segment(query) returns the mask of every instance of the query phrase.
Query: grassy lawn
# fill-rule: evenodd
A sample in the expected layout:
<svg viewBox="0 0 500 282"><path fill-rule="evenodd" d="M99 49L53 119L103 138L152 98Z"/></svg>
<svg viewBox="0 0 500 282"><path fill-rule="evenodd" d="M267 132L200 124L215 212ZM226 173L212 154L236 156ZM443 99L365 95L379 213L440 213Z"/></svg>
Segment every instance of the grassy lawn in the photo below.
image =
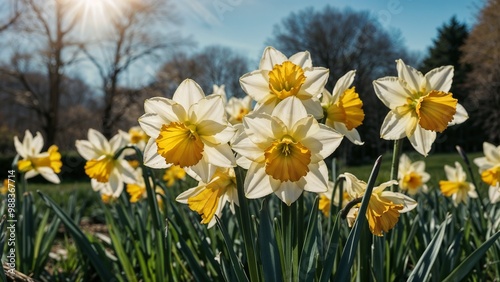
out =
<svg viewBox="0 0 500 282"><path fill-rule="evenodd" d="M458 153L440 154L436 154L425 157L417 153L413 152L407 154L413 162L423 160L426 164L426 171L432 176L428 183L428 187L437 187L439 181L447 179L444 170L444 166L447 165L454 166L455 161L458 161L463 167L466 172L467 170L466 165L459 155ZM369 176L373 165L364 165L362 166L339 166L338 173L349 172L355 175L361 180L368 181ZM377 183L381 183L390 179L390 175L392 158L392 154L385 154L382 159L382 164ZM468 154L469 160L472 164L475 179L479 181L479 176L477 171L477 167L473 162L474 158L483 156L482 152ZM469 174L468 181L472 181Z"/></svg>

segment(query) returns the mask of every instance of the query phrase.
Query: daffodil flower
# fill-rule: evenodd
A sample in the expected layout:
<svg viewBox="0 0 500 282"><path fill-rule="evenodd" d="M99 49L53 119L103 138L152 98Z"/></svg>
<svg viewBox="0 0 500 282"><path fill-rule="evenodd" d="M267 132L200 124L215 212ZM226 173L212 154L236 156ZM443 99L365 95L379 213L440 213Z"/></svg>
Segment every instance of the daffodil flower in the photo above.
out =
<svg viewBox="0 0 500 282"><path fill-rule="evenodd" d="M319 200L318 207L322 212L325 216L329 216L332 202L332 196L334 188L334 183L331 181L329 181L328 186L328 190L325 192L319 193ZM342 203L340 205L343 209L351 199L350 199L349 195L345 189L343 189ZM335 194L333 197L333 203L335 206L339 206L339 194L340 189L336 189L338 190L335 190Z"/></svg>
<svg viewBox="0 0 500 282"><path fill-rule="evenodd" d="M355 71L350 71L337 81L332 93L325 89L323 91L321 104L326 114L326 120L325 124L335 129L339 132L344 135L353 143L357 145L362 145L363 143L358 132L355 128L362 124L365 115L362 108L363 104L356 92L354 87L349 88L353 81L355 76Z"/></svg>
<svg viewBox="0 0 500 282"><path fill-rule="evenodd" d="M318 98L323 90L328 78L329 70L322 67L313 67L310 53L306 51L297 53L288 58L279 51L271 47L267 47L264 52L260 62L259 69L243 75L240 79L240 83L244 91L258 102L255 110L267 113L271 113L276 105L288 97L292 96L298 98L306 108L308 113L319 119L323 117L323 112Z"/></svg>
<svg viewBox="0 0 500 282"><path fill-rule="evenodd" d="M500 146L496 146L488 142L484 142L483 147L484 157L474 159L474 163L479 167L479 171L481 175L482 181L495 188L500 190Z"/></svg>
<svg viewBox="0 0 500 282"><path fill-rule="evenodd" d="M146 144L149 138L149 136L142 130L140 126L133 126L127 132L120 130L119 131L123 138L127 141L129 145L133 145L137 146L140 150L144 150ZM131 153L136 153L132 149Z"/></svg>
<svg viewBox="0 0 500 282"><path fill-rule="evenodd" d="M231 97L225 107L229 122L234 125L242 122L244 116L248 114L248 113L252 111L252 98L248 95L243 98L241 98Z"/></svg>
<svg viewBox="0 0 500 282"><path fill-rule="evenodd" d="M386 188L397 183L397 181L393 180L381 184L373 189L367 209L366 214L370 230L375 236L383 236L383 232L387 233L390 230L395 226L399 219L400 213L404 213L416 208L417 202L411 198L401 193L385 191ZM353 175L349 173L345 173L339 176L345 178L345 188L351 199L361 199L365 193L367 185L364 181L358 179ZM352 226L357 216L360 204L358 204L350 210L347 217L349 226Z"/></svg>
<svg viewBox="0 0 500 282"><path fill-rule="evenodd" d="M250 161L250 163L243 187L247 198L260 198L274 192L282 201L289 205L296 201L303 191L319 193L327 191L328 179L328 170L323 160L331 154L339 145L343 136L332 128L318 123L312 115L308 115L300 99L293 96L285 99L277 105L271 115L257 112L244 117L243 122L244 129L231 146L235 151Z"/></svg>
<svg viewBox="0 0 500 282"><path fill-rule="evenodd" d="M0 194L3 195L7 194L7 193L9 190L9 179L4 179L2 188L0 190Z"/></svg>
<svg viewBox="0 0 500 282"><path fill-rule="evenodd" d="M406 136L410 141L413 147L421 154L426 156L436 138L436 132L443 132L448 126L464 122L468 117L466 110L458 102L449 91L451 87L453 74L453 66L445 66L431 70L426 75L407 65L401 60L396 60L398 77L386 77L378 79L373 82L375 92L379 99L391 110L386 117L380 130L381 138L388 140L397 140Z"/></svg>
<svg viewBox="0 0 500 282"><path fill-rule="evenodd" d="M134 171L135 177L135 183L128 183L126 186L126 192L129 194L131 203L136 203L142 199L147 198L147 189L142 171L142 168L139 168ZM159 186L155 186L152 179L150 179L150 187L155 187L154 189L157 196L157 202L161 209L163 202L163 198L159 195L164 195L163 189Z"/></svg>
<svg viewBox="0 0 500 282"><path fill-rule="evenodd" d="M466 181L467 176L459 162L455 162L455 167L445 165L444 169L448 180L446 181L439 181L440 188L443 195L447 197L452 197L453 202L456 207L460 202L467 203L469 197L472 198L476 198L478 197L477 193L473 184Z"/></svg>
<svg viewBox="0 0 500 282"><path fill-rule="evenodd" d="M179 180L184 180L186 175L186 174L185 170L180 167L181 166L173 165L166 169L164 175L163 174L163 179L166 183L167 188L168 187L172 187L178 179Z"/></svg>
<svg viewBox="0 0 500 282"><path fill-rule="evenodd" d="M425 193L427 190L427 186L425 183L430 179L430 175L425 171L425 162L421 161L411 162L410 158L406 154L402 154L400 158L398 171L399 187L401 190L406 191L411 195L415 195L421 188Z"/></svg>
<svg viewBox="0 0 500 282"><path fill-rule="evenodd" d="M232 151L228 144L234 134L234 130L227 121L224 110L224 106L220 95L211 95L206 97L197 83L189 79L185 79L175 92L172 99L157 97L145 100L145 114L139 118L139 123L145 132L151 137L146 146L144 154L144 165L154 168L166 168L172 165L178 165L183 168L190 168L205 181L208 182L214 172L209 164L226 168L235 166L235 159Z"/></svg>
<svg viewBox="0 0 500 282"><path fill-rule="evenodd" d="M230 203L230 209L234 214L234 204L239 205L237 193L236 180L235 172L233 168L225 168L217 167L212 177L209 182L200 181L197 187L192 188L180 194L176 199L179 203L187 204L191 210L198 212L202 219L201 224L208 224L208 228L211 228L216 222L214 215L221 217L222 211L226 203Z"/></svg>
<svg viewBox="0 0 500 282"><path fill-rule="evenodd" d="M91 185L95 191L105 191L100 194L106 194L111 195L116 198L120 195L124 187L124 183L133 183L135 178L133 169L124 158L124 153L117 156L114 154L120 149L126 146L127 143L119 133L113 137L108 141L101 133L93 129L89 129L88 134L88 140L76 140L76 146L77 150L82 157L87 160L85 167L85 172L91 179Z"/></svg>
<svg viewBox="0 0 500 282"><path fill-rule="evenodd" d="M43 138L39 131L37 132L35 137L33 137L30 131L26 129L22 144L16 135L14 138L14 143L17 153L21 157L17 164L19 171L24 173L26 179L34 177L39 174L49 181L56 184L60 183L60 180L56 173L60 173L62 165L61 155L58 151L58 147L54 145L50 146L47 152L41 152L44 144Z"/></svg>
<svg viewBox="0 0 500 282"><path fill-rule="evenodd" d="M474 163L479 167L479 172L481 175L482 181L489 185L488 195L491 203L500 202L500 146L496 146L487 142L483 142L483 151L485 156L474 159Z"/></svg>

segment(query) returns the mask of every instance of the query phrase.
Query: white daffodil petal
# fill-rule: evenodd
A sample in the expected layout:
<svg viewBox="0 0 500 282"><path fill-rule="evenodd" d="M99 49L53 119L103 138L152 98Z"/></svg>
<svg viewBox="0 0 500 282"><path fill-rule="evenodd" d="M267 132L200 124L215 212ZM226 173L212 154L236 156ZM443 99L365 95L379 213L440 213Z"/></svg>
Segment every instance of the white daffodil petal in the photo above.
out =
<svg viewBox="0 0 500 282"><path fill-rule="evenodd" d="M225 111L224 106L220 97L221 96L212 96L210 97L199 100L197 104L193 105L189 111L189 120L193 123L198 123L198 121L210 121L219 124L225 124L226 122ZM199 130L205 129L201 125Z"/></svg>
<svg viewBox="0 0 500 282"><path fill-rule="evenodd" d="M310 98L312 99L302 100L301 101L302 103L306 109L306 112L309 114L313 115L315 119L319 119L323 118L324 114L323 109L320 102L317 98Z"/></svg>
<svg viewBox="0 0 500 282"><path fill-rule="evenodd" d="M310 54L308 51L302 51L304 52L299 52L291 56L288 60L295 64L296 65L300 66L303 69L312 68L312 62Z"/></svg>
<svg viewBox="0 0 500 282"><path fill-rule="evenodd" d="M459 124L463 123L464 122L469 118L468 114L464 107L460 104L457 103L456 108L456 112L454 116L453 117L452 121L449 122L448 126Z"/></svg>
<svg viewBox="0 0 500 282"><path fill-rule="evenodd" d="M289 130L301 119L307 117L307 113L305 108L300 99L294 96L292 96L285 99L277 105L272 114L272 116L276 117L282 121Z"/></svg>
<svg viewBox="0 0 500 282"><path fill-rule="evenodd" d="M28 171L24 174L25 179L29 179L34 177L38 175L39 175L39 171L33 169Z"/></svg>
<svg viewBox="0 0 500 282"><path fill-rule="evenodd" d="M266 70L272 70L275 65L278 64L282 64L283 62L288 60L286 56L284 54L272 47L268 46L269 47L266 47L264 51L259 65L259 69Z"/></svg>
<svg viewBox="0 0 500 282"><path fill-rule="evenodd" d="M176 197L176 201L180 203L187 204L188 204L188 200L189 198L197 195L201 192L206 188L206 184L202 184L198 186L191 188L183 192Z"/></svg>
<svg viewBox="0 0 500 282"><path fill-rule="evenodd" d="M102 152L110 152L111 148L110 148L108 140L98 131L94 129L90 128L88 132L88 139L91 144L97 149L99 154L102 154Z"/></svg>
<svg viewBox="0 0 500 282"><path fill-rule="evenodd" d="M253 142L250 140L246 134L242 134L238 137L237 137L232 145L232 149L242 156L252 161L258 162L262 162L264 157L264 151L258 146Z"/></svg>
<svg viewBox="0 0 500 282"><path fill-rule="evenodd" d="M161 156L158 153L158 148L156 143L156 139L150 138L144 150L144 155L143 157L144 165L148 166L148 167L160 169L167 168L168 166L165 159Z"/></svg>
<svg viewBox="0 0 500 282"><path fill-rule="evenodd" d="M203 154L204 154L208 162L216 166L223 167L235 167L236 163L233 152L228 144L222 144L215 147L205 145Z"/></svg>
<svg viewBox="0 0 500 282"><path fill-rule="evenodd" d="M490 162L496 163L500 163L500 146L497 146L497 147L490 143L486 142L484 142L483 145L483 150L486 157Z"/></svg>
<svg viewBox="0 0 500 282"><path fill-rule="evenodd" d="M282 182L279 186L279 188L274 191L274 192L283 202L289 206L299 198L303 192L303 189L299 186L297 182L293 182L287 181L286 182Z"/></svg>
<svg viewBox="0 0 500 282"><path fill-rule="evenodd" d="M97 153L94 147L89 141L85 140L77 140L75 143L76 148L79 154L86 160L95 159L99 157L101 155Z"/></svg>
<svg viewBox="0 0 500 282"><path fill-rule="evenodd" d="M215 172L217 167L215 165L211 165L205 154L203 154L203 156L202 160L197 163L197 164L190 167L189 168L199 177L202 182L208 183L211 179Z"/></svg>
<svg viewBox="0 0 500 282"><path fill-rule="evenodd" d="M436 132L423 129L420 125L417 125L417 127L413 135L407 138L411 141L410 142L415 149L416 151L425 156L427 156L427 155L431 148L433 143L436 138Z"/></svg>
<svg viewBox="0 0 500 282"><path fill-rule="evenodd" d="M348 130L344 123L338 122L334 122L334 129L338 131L338 132L346 137L353 143L356 145L362 145L365 143L361 141L361 138L358 131L355 128L351 130Z"/></svg>
<svg viewBox="0 0 500 282"><path fill-rule="evenodd" d="M184 109L189 110L191 106L199 102L201 99L205 98L203 91L199 85L195 81L191 79L185 79L179 86L176 90L173 95L172 100L182 105Z"/></svg>
<svg viewBox="0 0 500 282"><path fill-rule="evenodd" d="M397 65L396 65L399 78L407 82L409 88L417 92L419 91L421 87L424 80L424 78L423 74L419 71L410 66L405 64L401 59L397 59L399 60L396 60Z"/></svg>
<svg viewBox="0 0 500 282"><path fill-rule="evenodd" d="M253 115L248 115L243 118L243 123L245 128L245 132L252 141L257 144L264 144L271 143L274 138L273 125L273 123L276 123L270 115L264 114L251 114ZM279 125L274 125L275 126Z"/></svg>
<svg viewBox="0 0 500 282"><path fill-rule="evenodd" d="M315 67L310 70L305 70L304 75L307 77L299 92L299 93L305 92L313 97L317 97L323 90L327 82L329 75L329 70L325 68L321 67Z"/></svg>
<svg viewBox="0 0 500 282"><path fill-rule="evenodd" d="M301 179L300 183L304 190L309 192L320 193L328 191L328 169L324 161L322 161L316 164L309 164L309 172Z"/></svg>
<svg viewBox="0 0 500 282"><path fill-rule="evenodd" d="M411 96L411 94L407 88L406 83L402 80L396 77L386 77L375 80L373 83L374 89L377 96L386 106L392 110L399 106L407 104L407 98Z"/></svg>
<svg viewBox="0 0 500 282"><path fill-rule="evenodd" d="M339 98L350 86L353 82L355 77L355 70L351 70L344 75L340 78L338 79L332 92L333 103L337 102Z"/></svg>
<svg viewBox="0 0 500 282"><path fill-rule="evenodd" d="M401 204L404 206L403 209L399 210L400 213L405 213L412 210L413 209L417 206L417 202L413 199L412 198L401 193L399 193L388 191L382 191L381 196L391 201L395 204Z"/></svg>
<svg viewBox="0 0 500 282"><path fill-rule="evenodd" d="M243 168L248 170L249 169L252 162L251 160L245 157L240 154L237 154L236 157L236 161L237 165Z"/></svg>
<svg viewBox="0 0 500 282"><path fill-rule="evenodd" d="M403 115L405 116L400 116L394 112L390 111L385 118L381 127L380 134L382 139L389 140L398 140L406 136L406 129L409 122L412 117L411 114Z"/></svg>
<svg viewBox="0 0 500 282"><path fill-rule="evenodd" d="M289 130L290 135L297 140L301 140L306 139L306 143L307 141L307 137L309 136L313 136L320 131L320 126L318 122L312 117L311 116L307 116L307 117L301 119L296 122L294 126L290 129ZM307 148L308 146L307 145L303 143Z"/></svg>
<svg viewBox="0 0 500 282"><path fill-rule="evenodd" d="M493 204L499 202L500 202L500 189L494 186L490 186L488 190L488 194L490 202Z"/></svg>
<svg viewBox="0 0 500 282"><path fill-rule="evenodd" d="M359 197L363 195L366 189L367 184L363 181L359 180L357 177L352 174L346 172L338 176L340 177L344 177L345 181L344 189L352 199Z"/></svg>
<svg viewBox="0 0 500 282"><path fill-rule="evenodd" d="M164 118L163 120L158 114L154 113L144 113L138 120L139 124L144 132L149 136L153 138L155 138L159 136L160 131L161 127L165 124Z"/></svg>
<svg viewBox="0 0 500 282"><path fill-rule="evenodd" d="M268 71L264 70L256 70L242 76L239 81L241 86L245 93L246 93L253 99L259 103L264 103L268 97L270 92L268 80L267 75Z"/></svg>
<svg viewBox="0 0 500 282"><path fill-rule="evenodd" d="M338 147L343 139L343 135L342 135L333 129L323 124L319 124L320 130L312 136L304 138L301 142L307 147L314 152L317 152L323 159L326 158L334 152Z"/></svg>
<svg viewBox="0 0 500 282"><path fill-rule="evenodd" d="M427 89L433 89L445 92L449 92L451 86L454 73L454 66L441 66L443 67L436 68L428 72L425 76L428 82Z"/></svg>
<svg viewBox="0 0 500 282"><path fill-rule="evenodd" d="M33 151L30 153L35 154L36 154L40 153L42 149L44 144L43 137L40 132L37 132L35 136L32 141L31 147Z"/></svg>
<svg viewBox="0 0 500 282"><path fill-rule="evenodd" d="M254 163L250 167L247 172L247 177L245 177L244 189L246 197L251 199L260 198L268 195L273 193L273 188L279 185L280 181L271 179L273 178L266 174L264 164L262 163Z"/></svg>
<svg viewBox="0 0 500 282"><path fill-rule="evenodd" d="M55 184L59 184L60 182L60 180L56 173L55 174L51 167L41 167L37 169L38 171L46 180Z"/></svg>
<svg viewBox="0 0 500 282"><path fill-rule="evenodd" d="M16 135L14 138L14 144L17 154L23 159L27 158L27 153L23 145L24 144L20 142L18 137Z"/></svg>

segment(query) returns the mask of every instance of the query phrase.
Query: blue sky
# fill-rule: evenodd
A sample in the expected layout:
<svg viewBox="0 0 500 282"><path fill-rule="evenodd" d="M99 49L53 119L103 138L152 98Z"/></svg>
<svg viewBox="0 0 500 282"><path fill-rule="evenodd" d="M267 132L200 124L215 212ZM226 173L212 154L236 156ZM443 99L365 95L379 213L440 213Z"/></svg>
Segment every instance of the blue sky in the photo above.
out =
<svg viewBox="0 0 500 282"><path fill-rule="evenodd" d="M411 50L425 52L437 35L437 28L448 22L453 15L457 16L458 20L467 23L470 27L474 22L478 8L482 6L482 0L469 1L461 0L452 1L448 0L419 1L415 0L350 0L310 0L213 0L185 0L176 2L179 14L184 19L181 28L183 34L191 35L192 39L197 42L199 47L216 44L230 47L253 60L259 60L265 45L265 41L272 36L273 26L291 13L311 6L316 9L320 9L328 5L342 9L348 7L357 10L370 11L387 29L399 29L405 41L406 46Z"/></svg>

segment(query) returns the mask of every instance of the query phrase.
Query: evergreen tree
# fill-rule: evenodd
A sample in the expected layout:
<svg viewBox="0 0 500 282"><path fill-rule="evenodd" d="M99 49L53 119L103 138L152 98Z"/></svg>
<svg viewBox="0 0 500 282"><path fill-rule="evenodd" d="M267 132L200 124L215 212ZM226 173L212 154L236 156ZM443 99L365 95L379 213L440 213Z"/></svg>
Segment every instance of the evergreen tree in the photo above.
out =
<svg viewBox="0 0 500 282"><path fill-rule="evenodd" d="M419 69L424 73L441 66L450 65L454 65L454 74L452 87L450 91L459 101L465 107L469 114L469 120L463 124L451 127L444 133L438 136L435 147L436 151L453 151L456 144L468 151L480 151L484 137L484 133L478 128L473 125L477 119L476 108L469 103L469 92L465 84L467 75L471 69L470 65L461 62L463 55L463 47L468 37L469 33L467 25L458 21L454 15L450 21L438 29L438 36L433 40L433 44L428 50L428 56L423 60Z"/></svg>

